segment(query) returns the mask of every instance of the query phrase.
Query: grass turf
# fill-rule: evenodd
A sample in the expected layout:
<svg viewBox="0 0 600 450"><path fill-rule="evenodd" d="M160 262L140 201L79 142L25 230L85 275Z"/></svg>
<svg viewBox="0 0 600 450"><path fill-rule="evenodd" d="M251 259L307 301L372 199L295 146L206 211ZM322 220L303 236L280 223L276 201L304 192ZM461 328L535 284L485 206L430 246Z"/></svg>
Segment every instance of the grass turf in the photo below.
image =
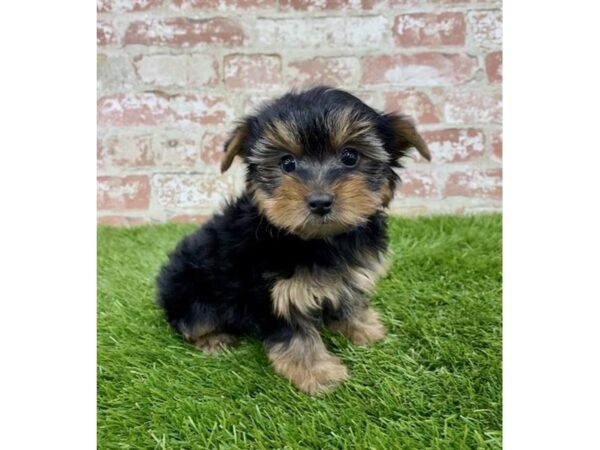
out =
<svg viewBox="0 0 600 450"><path fill-rule="evenodd" d="M348 367L352 378L330 393L317 397L305 396L272 371L259 342L246 338L238 348L217 357L203 354L171 332L154 303L154 278L169 249L195 226L173 224L124 229L100 227L98 233L98 448L224 448L414 449L429 448L501 448L501 215L470 217L440 217L416 219L390 219L390 235L394 258L390 273L379 284L371 303L382 313L389 335L384 342L367 348L353 346L340 335L324 332L325 343Z"/></svg>

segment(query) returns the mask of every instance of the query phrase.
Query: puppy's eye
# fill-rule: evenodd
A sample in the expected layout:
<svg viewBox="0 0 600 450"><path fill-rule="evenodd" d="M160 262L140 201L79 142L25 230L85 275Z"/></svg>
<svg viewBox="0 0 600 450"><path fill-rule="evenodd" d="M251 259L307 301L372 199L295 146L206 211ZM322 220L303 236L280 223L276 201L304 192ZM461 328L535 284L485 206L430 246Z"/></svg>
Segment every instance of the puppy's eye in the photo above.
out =
<svg viewBox="0 0 600 450"><path fill-rule="evenodd" d="M341 156L341 162L345 165L349 167L353 167L357 164L359 157L358 152L353 149L347 148L342 151Z"/></svg>
<svg viewBox="0 0 600 450"><path fill-rule="evenodd" d="M289 155L287 155L282 158L280 163L283 170L288 173L294 171L296 168L296 162L293 156Z"/></svg>

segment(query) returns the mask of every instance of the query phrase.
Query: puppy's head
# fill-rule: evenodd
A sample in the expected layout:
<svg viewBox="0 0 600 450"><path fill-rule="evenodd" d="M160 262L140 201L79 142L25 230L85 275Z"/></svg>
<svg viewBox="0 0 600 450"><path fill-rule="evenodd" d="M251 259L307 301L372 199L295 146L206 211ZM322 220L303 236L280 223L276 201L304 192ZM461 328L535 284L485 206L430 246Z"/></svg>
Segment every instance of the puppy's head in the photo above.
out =
<svg viewBox="0 0 600 450"><path fill-rule="evenodd" d="M409 117L396 114L380 114L347 92L325 87L318 87L298 93L291 93L264 106L254 115L243 118L226 143L221 169L227 170L236 156L241 156L247 164L247 187L259 209L273 224L306 239L321 238L347 231L364 223L378 210L387 206L392 198L398 178L393 168L401 167L399 160L414 146L424 158L430 160L429 150Z"/></svg>

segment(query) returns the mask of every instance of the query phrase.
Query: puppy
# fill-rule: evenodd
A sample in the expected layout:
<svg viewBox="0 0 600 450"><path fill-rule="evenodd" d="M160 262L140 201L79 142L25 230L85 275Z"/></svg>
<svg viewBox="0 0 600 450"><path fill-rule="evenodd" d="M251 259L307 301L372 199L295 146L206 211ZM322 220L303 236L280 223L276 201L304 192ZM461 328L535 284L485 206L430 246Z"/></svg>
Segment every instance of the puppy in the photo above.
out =
<svg viewBox="0 0 600 450"><path fill-rule="evenodd" d="M246 190L241 196L200 228L179 243L158 275L158 304L163 308L169 324L188 341L209 353L233 344L239 335L254 335L262 341L275 371L287 378L301 391L314 394L326 390L348 377L346 367L324 347L318 328L325 326L342 333L355 344L366 345L382 340L386 333L377 313L369 306L368 301L376 282L386 271L386 252L388 243L384 210L392 199L399 178L394 169L401 167L399 160L414 146L425 159L430 160L429 150L409 118L398 114L381 114L347 92L327 87L317 87L301 92L292 92L264 106L254 115L245 117L234 130L226 144L221 170L226 172L237 155L246 163Z"/></svg>

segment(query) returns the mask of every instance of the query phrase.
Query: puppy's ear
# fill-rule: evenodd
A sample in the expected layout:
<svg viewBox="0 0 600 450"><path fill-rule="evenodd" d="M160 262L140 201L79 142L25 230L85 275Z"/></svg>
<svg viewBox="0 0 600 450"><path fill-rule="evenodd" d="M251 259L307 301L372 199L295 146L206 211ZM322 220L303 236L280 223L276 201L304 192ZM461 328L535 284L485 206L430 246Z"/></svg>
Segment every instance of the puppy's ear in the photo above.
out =
<svg viewBox="0 0 600 450"><path fill-rule="evenodd" d="M392 155L397 159L406 155L409 148L414 147L427 161L431 161L431 154L426 143L416 130L413 120L409 116L396 113L391 113L385 115L393 131L394 139L392 146Z"/></svg>
<svg viewBox="0 0 600 450"><path fill-rule="evenodd" d="M221 162L221 173L225 172L231 165L236 155L237 156L242 156L244 149L244 143L248 135L249 129L247 121L244 121L238 125L228 138L224 146L225 153Z"/></svg>

